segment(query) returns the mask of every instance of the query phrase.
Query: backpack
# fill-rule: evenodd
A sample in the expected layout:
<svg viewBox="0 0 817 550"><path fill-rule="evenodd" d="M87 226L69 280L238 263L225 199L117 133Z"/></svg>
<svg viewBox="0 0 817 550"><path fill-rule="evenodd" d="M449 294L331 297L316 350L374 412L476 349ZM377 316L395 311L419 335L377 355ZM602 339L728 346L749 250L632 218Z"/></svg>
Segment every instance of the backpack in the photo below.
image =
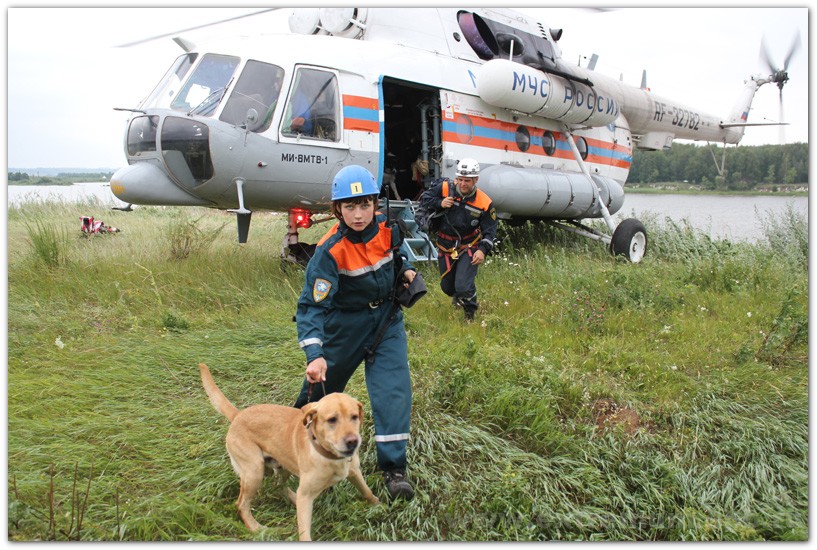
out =
<svg viewBox="0 0 817 550"><path fill-rule="evenodd" d="M439 225L442 215L443 214L432 209L423 206L422 200L414 210L414 217L419 229L426 233L435 231ZM448 197L450 183L447 179L443 180L449 184L442 187L442 194L443 198Z"/></svg>

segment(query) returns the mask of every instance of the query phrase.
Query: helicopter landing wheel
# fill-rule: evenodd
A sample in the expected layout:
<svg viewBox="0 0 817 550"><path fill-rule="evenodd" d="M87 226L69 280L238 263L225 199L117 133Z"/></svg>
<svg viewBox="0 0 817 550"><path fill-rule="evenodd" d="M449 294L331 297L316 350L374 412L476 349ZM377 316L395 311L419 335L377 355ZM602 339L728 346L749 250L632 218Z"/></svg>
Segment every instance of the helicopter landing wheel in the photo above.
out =
<svg viewBox="0 0 817 550"><path fill-rule="evenodd" d="M644 256L646 252L648 242L646 229L640 221L633 218L629 218L620 223L613 233L610 248L613 255L616 256L622 255L632 263L639 263Z"/></svg>

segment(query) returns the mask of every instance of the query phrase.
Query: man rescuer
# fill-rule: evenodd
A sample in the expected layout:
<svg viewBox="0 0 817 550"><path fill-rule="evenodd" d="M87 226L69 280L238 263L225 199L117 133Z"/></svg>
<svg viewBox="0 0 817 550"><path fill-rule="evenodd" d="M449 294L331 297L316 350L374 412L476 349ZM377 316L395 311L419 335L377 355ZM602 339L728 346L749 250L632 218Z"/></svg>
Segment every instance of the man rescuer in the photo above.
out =
<svg viewBox="0 0 817 550"><path fill-rule="evenodd" d="M323 236L306 268L304 287L298 301L296 317L299 345L306 354L306 378L294 407L300 408L310 401L317 401L326 393L341 392L359 365L365 361L365 377L373 414L378 468L384 472L385 484L391 498L412 499L414 491L406 476L406 455L412 396L403 313L394 300L408 307L401 296L422 282L422 278L399 253L403 238L397 227L388 225L386 216L376 211L379 189L372 174L363 166L351 165L339 170L332 183L332 211L339 222Z"/></svg>
<svg viewBox="0 0 817 550"><path fill-rule="evenodd" d="M445 179L424 192L420 200L420 207L434 212L429 229L435 232L438 251L438 265L441 276L440 284L444 293L451 297L454 305L463 308L466 322L473 321L478 305L475 279L478 269L494 246L497 226L496 211L488 195L476 187L481 167L475 159L465 158L458 163L454 182Z"/></svg>

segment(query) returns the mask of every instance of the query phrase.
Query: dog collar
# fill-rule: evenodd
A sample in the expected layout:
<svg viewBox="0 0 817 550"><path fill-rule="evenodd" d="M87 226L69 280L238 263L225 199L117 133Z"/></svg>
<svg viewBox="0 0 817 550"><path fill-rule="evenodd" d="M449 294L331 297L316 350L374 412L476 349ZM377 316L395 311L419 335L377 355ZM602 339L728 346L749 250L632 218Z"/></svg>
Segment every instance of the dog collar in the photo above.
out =
<svg viewBox="0 0 817 550"><path fill-rule="evenodd" d="M312 431L310 426L307 426L307 432L311 443L320 455L328 459L333 460L340 460L348 458L342 456L338 456L330 452L319 444L316 437ZM352 458L348 456L349 460Z"/></svg>

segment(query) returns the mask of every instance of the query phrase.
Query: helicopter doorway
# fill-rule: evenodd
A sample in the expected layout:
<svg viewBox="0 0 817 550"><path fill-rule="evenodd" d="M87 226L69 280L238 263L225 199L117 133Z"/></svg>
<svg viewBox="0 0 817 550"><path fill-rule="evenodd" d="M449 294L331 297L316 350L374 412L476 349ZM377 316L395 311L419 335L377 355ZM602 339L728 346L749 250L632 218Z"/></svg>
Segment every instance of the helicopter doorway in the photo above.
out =
<svg viewBox="0 0 817 550"><path fill-rule="evenodd" d="M384 107L384 124L385 132L383 168L383 188L391 200L416 200L434 179L439 178L442 154L441 127L441 113L438 89L423 86L413 83L384 77L382 84Z"/></svg>

